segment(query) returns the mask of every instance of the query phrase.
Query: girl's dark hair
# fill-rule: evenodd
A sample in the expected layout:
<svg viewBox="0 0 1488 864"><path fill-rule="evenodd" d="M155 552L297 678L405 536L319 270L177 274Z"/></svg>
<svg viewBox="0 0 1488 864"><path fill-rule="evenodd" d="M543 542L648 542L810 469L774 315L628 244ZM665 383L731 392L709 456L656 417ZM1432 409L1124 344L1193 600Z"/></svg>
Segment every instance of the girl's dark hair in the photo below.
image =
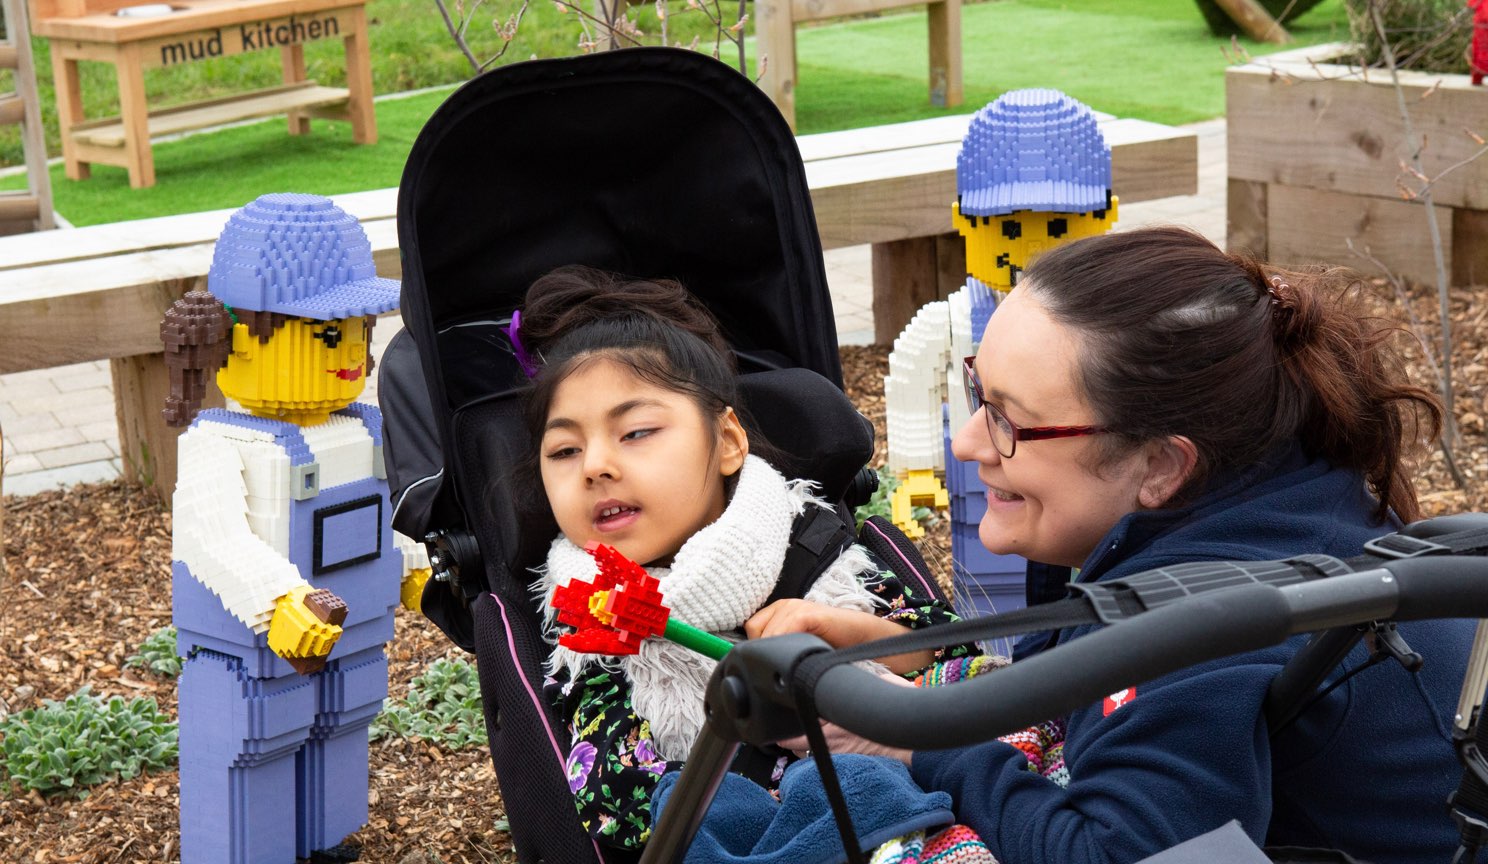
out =
<svg viewBox="0 0 1488 864"><path fill-rule="evenodd" d="M1107 436L1102 458L1113 459L1138 443L1171 435L1187 435L1198 451L1198 468L1173 501L1191 500L1211 479L1258 465L1278 445L1296 438L1310 455L1362 473L1380 500L1379 519L1391 508L1406 522L1420 517L1419 505L1403 461L1422 433L1438 434L1442 412L1434 393L1409 383L1390 339L1399 329L1362 313L1359 280L1339 269L1281 270L1244 256L1226 254L1200 235L1180 228L1152 228L1088 238L1059 246L1034 260L1019 283L1058 321L1080 336L1080 383L1100 422L1120 434Z"/></svg>
<svg viewBox="0 0 1488 864"><path fill-rule="evenodd" d="M583 363L600 357L622 364L646 382L691 397L705 418L719 418L729 406L735 408L750 438L750 452L783 469L781 454L769 447L741 406L735 359L714 316L680 283L670 280L631 279L578 264L555 269L530 285L521 313L519 337L525 350L540 364L526 403L526 420L533 447L537 448L557 386Z"/></svg>

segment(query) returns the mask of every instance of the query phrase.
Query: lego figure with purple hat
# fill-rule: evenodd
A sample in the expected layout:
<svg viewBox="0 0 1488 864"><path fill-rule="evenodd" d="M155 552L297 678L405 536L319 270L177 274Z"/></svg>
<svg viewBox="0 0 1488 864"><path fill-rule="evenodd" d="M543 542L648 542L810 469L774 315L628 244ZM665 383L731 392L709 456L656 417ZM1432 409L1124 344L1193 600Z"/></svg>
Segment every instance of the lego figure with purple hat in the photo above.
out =
<svg viewBox="0 0 1488 864"><path fill-rule="evenodd" d="M354 403L372 369L368 338L376 315L397 308L399 283L375 276L369 243L358 221L319 195L265 194L233 214L219 238L205 291L188 294L168 311L161 327L172 388L164 414L172 425L191 425L179 438L178 481L173 500L173 615L184 665L179 684L181 852L182 862L293 862L338 845L366 822L368 811L368 728L388 691L384 644L393 636L393 609L401 600L413 609L429 571L416 546L393 540L381 446L381 416L375 407ZM210 374L240 409L200 409Z"/></svg>
<svg viewBox="0 0 1488 864"><path fill-rule="evenodd" d="M952 205L953 222L966 243L967 280L962 290L922 308L896 340L885 385L889 468L901 478L891 502L892 519L912 537L922 532L911 514L914 506L950 507L953 553L958 575L989 584L983 575L1017 573L1002 598L996 588L970 591L983 611L1002 611L1022 605L1022 560L991 554L978 542L976 528L985 507L985 491L972 466L958 465L949 454L949 431L960 428L967 418L961 359L976 353L976 344L999 300L1017 285L1020 274L1034 257L1059 243L1107 232L1116 223L1118 202L1111 188L1111 155L1092 110L1075 99L1053 89L1027 89L1007 92L973 116L957 158L957 199Z"/></svg>

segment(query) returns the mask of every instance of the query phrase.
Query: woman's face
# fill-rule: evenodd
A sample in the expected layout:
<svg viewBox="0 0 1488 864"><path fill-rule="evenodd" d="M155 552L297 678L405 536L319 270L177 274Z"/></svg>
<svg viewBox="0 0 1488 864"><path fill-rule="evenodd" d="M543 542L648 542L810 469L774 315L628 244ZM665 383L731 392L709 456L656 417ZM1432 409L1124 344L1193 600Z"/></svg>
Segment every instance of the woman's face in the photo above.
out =
<svg viewBox="0 0 1488 864"><path fill-rule="evenodd" d="M560 531L578 547L594 540L609 545L640 564L667 564L687 539L720 516L725 508L724 478L740 470L747 450L747 438L732 410L719 419L705 418L693 399L642 380L627 367L608 359L597 359L581 366L556 386L540 446L541 478Z"/></svg>
<svg viewBox="0 0 1488 864"><path fill-rule="evenodd" d="M970 418L952 440L952 451L958 460L978 463L978 475L987 487L987 510L978 529L982 544L996 554L1016 554L1045 563L1078 567L1112 526L1124 515L1140 508L1138 498L1148 463L1141 450L1094 472L1100 435L1017 442L1013 458L1002 458L990 438L985 407ZM986 401L998 405L1018 427L1097 425L1101 422L1077 386L1079 343L1074 331L1054 321L1025 286L1014 290L991 317L974 363Z"/></svg>

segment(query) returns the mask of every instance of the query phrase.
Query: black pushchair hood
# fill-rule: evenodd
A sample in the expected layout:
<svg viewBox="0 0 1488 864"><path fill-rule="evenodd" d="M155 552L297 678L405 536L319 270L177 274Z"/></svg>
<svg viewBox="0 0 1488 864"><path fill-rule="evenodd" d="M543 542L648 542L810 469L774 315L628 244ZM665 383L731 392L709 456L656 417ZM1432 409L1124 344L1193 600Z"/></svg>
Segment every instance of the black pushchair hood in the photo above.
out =
<svg viewBox="0 0 1488 864"><path fill-rule="evenodd" d="M804 366L841 387L840 364L819 242L798 150L787 124L753 83L720 62L693 51L658 47L520 64L478 77L453 94L430 119L412 149L399 192L398 227L403 263L402 317L419 345L436 417L443 417L517 384L514 365L492 323L508 317L534 279L559 265L580 263L636 276L676 278L698 295L719 319L741 358L741 370ZM450 424L438 424L448 452Z"/></svg>

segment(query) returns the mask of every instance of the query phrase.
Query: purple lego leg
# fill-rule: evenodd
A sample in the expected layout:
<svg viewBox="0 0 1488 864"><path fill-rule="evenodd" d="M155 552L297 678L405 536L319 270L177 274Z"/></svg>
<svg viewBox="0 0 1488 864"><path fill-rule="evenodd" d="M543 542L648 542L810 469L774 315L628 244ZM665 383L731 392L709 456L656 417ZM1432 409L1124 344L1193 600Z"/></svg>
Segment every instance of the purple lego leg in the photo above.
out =
<svg viewBox="0 0 1488 864"><path fill-rule="evenodd" d="M368 817L368 728L387 695L387 662L380 646L328 663L324 671L315 675L317 702L316 720L307 743L295 760L297 780L296 851L303 858L315 850L332 848L364 825Z"/></svg>
<svg viewBox="0 0 1488 864"><path fill-rule="evenodd" d="M284 829L294 818L295 754L309 735L315 711L315 691L309 680L296 676L265 680L248 677L239 658L200 649L185 663L178 687L179 715L187 720L180 725L181 864L291 864L296 860L294 838Z"/></svg>

